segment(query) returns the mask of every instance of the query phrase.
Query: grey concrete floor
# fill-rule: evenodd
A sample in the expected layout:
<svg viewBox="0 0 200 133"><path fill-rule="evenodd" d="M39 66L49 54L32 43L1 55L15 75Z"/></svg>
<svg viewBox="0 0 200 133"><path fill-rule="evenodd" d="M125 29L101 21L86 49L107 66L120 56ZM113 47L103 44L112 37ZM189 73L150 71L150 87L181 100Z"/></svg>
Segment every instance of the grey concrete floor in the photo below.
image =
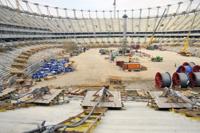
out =
<svg viewBox="0 0 200 133"><path fill-rule="evenodd" d="M138 102L125 102L126 110L114 111L115 110L109 111L108 111L97 128L95 129L95 133L200 133L200 122L192 120L175 113L166 111L156 111L146 106L146 103Z"/></svg>
<svg viewBox="0 0 200 133"><path fill-rule="evenodd" d="M146 103L128 101L130 102L124 102L126 110L109 110L102 119L100 123L93 132L96 133L200 133L200 122L192 120L175 113L166 111L156 111L146 106ZM3 112L0 113L0 133L19 133L30 130L36 127L40 123L44 120L46 120L48 125L51 124L55 124L60 122L64 120L81 112L82 110L80 104L80 100L73 100L68 104L66 104L48 107L49 106L43 107L38 106L27 108L19 109L11 111Z"/></svg>
<svg viewBox="0 0 200 133"><path fill-rule="evenodd" d="M33 107L25 108L18 109L5 112L0 112L0 133L20 133L31 130L37 128L37 125L43 123L41 122L45 120L47 121L46 125L56 124L65 120L72 116L79 114L81 111L82 113L82 109L80 105L80 100L74 100L69 103L63 104L64 105L46 106L37 106Z"/></svg>

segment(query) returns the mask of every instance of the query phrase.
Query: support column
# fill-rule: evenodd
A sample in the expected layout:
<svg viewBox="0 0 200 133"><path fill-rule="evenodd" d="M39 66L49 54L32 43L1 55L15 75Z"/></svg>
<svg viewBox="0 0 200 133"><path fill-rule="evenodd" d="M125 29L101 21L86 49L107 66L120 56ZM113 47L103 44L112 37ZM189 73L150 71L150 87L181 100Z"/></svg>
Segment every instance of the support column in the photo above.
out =
<svg viewBox="0 0 200 133"><path fill-rule="evenodd" d="M100 20L98 16L98 11L96 9L95 14L96 12L96 18L98 22L99 27L99 31L102 32L102 30ZM101 43L104 43L104 41L102 37L101 39Z"/></svg>
<svg viewBox="0 0 200 133"><path fill-rule="evenodd" d="M89 19L90 19L92 26L94 38L95 42L97 42L96 35L96 30L95 29L93 20L91 16L91 12L92 11L88 10Z"/></svg>
<svg viewBox="0 0 200 133"><path fill-rule="evenodd" d="M148 13L146 27L145 32L148 32L149 26L150 13L150 12L152 8L148 8ZM147 36L146 34L144 42L147 43Z"/></svg>
<svg viewBox="0 0 200 133"><path fill-rule="evenodd" d="M132 35L135 33L133 33L134 31L134 10L132 8L131 12L132 10L132 20L131 18L132 22ZM133 41L134 37L132 36L132 40L131 43L134 43L134 39Z"/></svg>
<svg viewBox="0 0 200 133"><path fill-rule="evenodd" d="M121 32L121 27L119 14L119 10L117 10L117 18L118 22L119 32ZM120 36L118 40L120 41L118 42L120 45L121 41L121 38Z"/></svg>
<svg viewBox="0 0 200 133"><path fill-rule="evenodd" d="M127 19L128 17L125 13L123 16L123 40L122 51L124 55L127 47Z"/></svg>
<svg viewBox="0 0 200 133"><path fill-rule="evenodd" d="M108 27L105 16L105 11L103 9L103 17L105 25L105 29L107 33L108 31L107 25ZM107 36L107 43L111 42L109 40L109 36Z"/></svg>
<svg viewBox="0 0 200 133"><path fill-rule="evenodd" d="M84 16L83 10L81 10L82 17L84 24L86 28L86 32L89 32L88 26ZM89 40L89 43L91 43L91 37Z"/></svg>
<svg viewBox="0 0 200 133"><path fill-rule="evenodd" d="M110 11L111 24L112 29L112 33L115 33L114 26L113 18L112 15L112 11ZM116 43L115 37L111 37L113 38L113 43Z"/></svg>
<svg viewBox="0 0 200 133"><path fill-rule="evenodd" d="M141 21L142 9L139 9L139 19L138 30L140 33L141 29ZM136 42L140 44L140 37L138 37L138 42Z"/></svg>

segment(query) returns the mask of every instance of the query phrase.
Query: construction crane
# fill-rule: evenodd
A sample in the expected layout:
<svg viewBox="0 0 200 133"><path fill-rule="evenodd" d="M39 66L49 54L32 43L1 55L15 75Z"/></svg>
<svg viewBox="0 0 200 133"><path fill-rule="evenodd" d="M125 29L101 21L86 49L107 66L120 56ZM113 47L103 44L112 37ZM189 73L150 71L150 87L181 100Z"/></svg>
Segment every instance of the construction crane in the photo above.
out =
<svg viewBox="0 0 200 133"><path fill-rule="evenodd" d="M116 19L116 0L114 0L113 4L114 10L114 19Z"/></svg>
<svg viewBox="0 0 200 133"><path fill-rule="evenodd" d="M184 43L183 47L180 51L179 54L183 55L184 56L191 56L192 54L193 53L189 52L189 45L191 40L190 39L191 32L193 28L194 23L197 15L197 13L194 13L194 15L190 28L186 38L184 39Z"/></svg>
<svg viewBox="0 0 200 133"><path fill-rule="evenodd" d="M155 38L154 37L155 33L157 30L160 24L162 19L163 19L164 15L165 15L166 9L165 9L159 21L154 30L148 43L147 49L152 49L150 45L154 42Z"/></svg>
<svg viewBox="0 0 200 133"><path fill-rule="evenodd" d="M16 6L18 14L20 10L19 7L20 9L19 0L15 0L16 2Z"/></svg>

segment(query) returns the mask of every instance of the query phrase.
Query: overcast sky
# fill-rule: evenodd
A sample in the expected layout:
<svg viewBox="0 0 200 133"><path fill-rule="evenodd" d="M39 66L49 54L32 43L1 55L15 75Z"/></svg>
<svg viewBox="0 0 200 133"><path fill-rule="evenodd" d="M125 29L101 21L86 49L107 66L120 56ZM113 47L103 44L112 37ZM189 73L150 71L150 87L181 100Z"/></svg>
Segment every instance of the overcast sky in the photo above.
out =
<svg viewBox="0 0 200 133"><path fill-rule="evenodd" d="M81 9L101 10L106 9L104 10L109 10L113 9L113 4L114 0L28 0L34 2L35 2L46 5L57 6L57 7ZM175 4L179 2L180 1L190 1L188 0L116 0L117 8L118 9L122 9L120 10L127 9L135 9L153 7L160 6L170 4ZM196 1L200 1L200 0L193 0Z"/></svg>
<svg viewBox="0 0 200 133"><path fill-rule="evenodd" d="M76 15L77 17L81 17L81 9L85 10L84 15L85 17L89 17L88 10L91 10L91 17L95 17L95 10L101 11L98 14L99 17L103 17L103 15L102 10L106 10L105 15L105 17L110 17L110 10L113 10L113 4L114 0L27 0L30 4L31 10L26 5L23 1L24 0L19 0L20 2L20 6L24 8L21 10L31 11L38 13L40 13L39 12L38 8L32 3L39 3L40 7L40 11L44 14L56 15L57 13L55 8L53 7L59 7L59 16L65 16L65 12L62 8L67 8L68 13L68 17L73 17L74 13L72 9L76 9ZM185 4L181 4L181 9L180 7L178 13L185 11L190 2L190 0L116 0L117 11L118 10L127 10L126 14L130 17L131 15L132 17L132 11L130 10L134 9L134 17L139 17L140 13L139 8L143 9L141 15L143 17L147 16L148 12L147 8L152 7L151 11L150 16L156 16L157 14L157 6L161 6L161 8L159 12L160 17L164 11L166 7L166 5L171 4L170 10L166 13L170 14L174 13L177 9L177 3L181 1ZM189 11L196 8L196 7L200 2L200 0L193 0L192 7L187 9ZM124 11L120 11L118 16L122 16L126 13ZM16 3L15 0L10 0L15 7ZM49 5L50 13L49 12L44 5ZM3 1L8 1L6 0L0 0Z"/></svg>

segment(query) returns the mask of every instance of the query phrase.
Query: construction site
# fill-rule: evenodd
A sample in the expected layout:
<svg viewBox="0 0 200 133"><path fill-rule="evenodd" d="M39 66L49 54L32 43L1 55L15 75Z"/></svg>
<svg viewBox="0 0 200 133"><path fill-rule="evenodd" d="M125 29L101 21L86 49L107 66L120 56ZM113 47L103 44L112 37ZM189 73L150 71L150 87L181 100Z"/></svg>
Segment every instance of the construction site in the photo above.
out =
<svg viewBox="0 0 200 133"><path fill-rule="evenodd" d="M200 133L200 0L170 1L167 4L155 5L130 9L121 10L122 4L116 0L107 0L113 8L109 10L77 9L74 7L58 7L49 3L37 2L33 0L0 0L0 133ZM127 4L132 4L130 0L126 0ZM65 1L66 5L69 3Z"/></svg>

